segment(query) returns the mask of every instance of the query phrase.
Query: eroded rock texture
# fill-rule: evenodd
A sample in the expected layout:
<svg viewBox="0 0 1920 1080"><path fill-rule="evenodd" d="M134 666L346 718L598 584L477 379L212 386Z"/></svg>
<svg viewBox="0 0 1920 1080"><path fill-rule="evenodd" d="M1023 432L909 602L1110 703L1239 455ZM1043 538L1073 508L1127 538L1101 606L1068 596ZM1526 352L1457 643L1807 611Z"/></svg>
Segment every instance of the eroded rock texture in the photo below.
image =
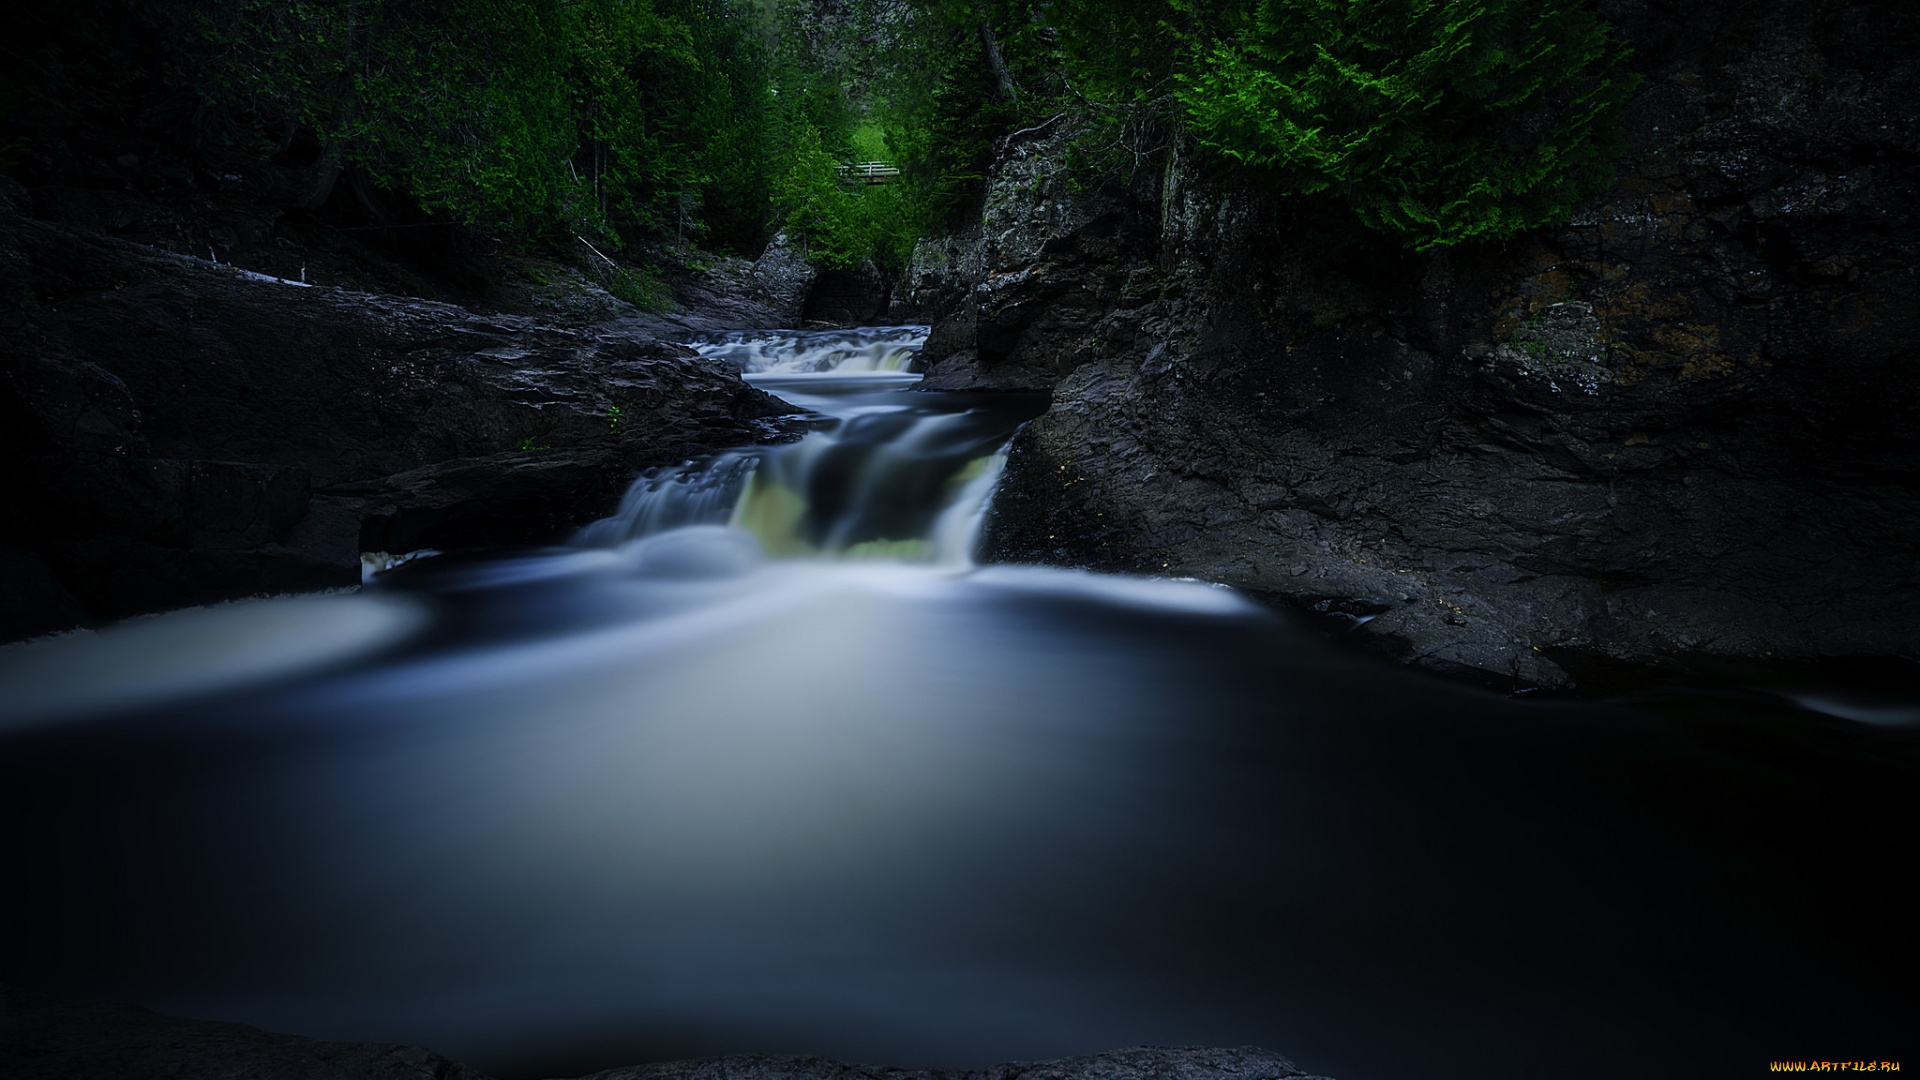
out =
<svg viewBox="0 0 1920 1080"><path fill-rule="evenodd" d="M0 1072L12 1080L102 1080L125 1077L243 1077L254 1080L487 1080L484 1074L418 1046L334 1042L273 1033L244 1025L163 1016L135 1006L78 1003L0 986ZM1257 1048L1179 1048L1139 1047L1053 1061L1005 1063L978 1070L910 1070L798 1056L746 1054L629 1066L596 1073L589 1080L1317 1080L1280 1055Z"/></svg>
<svg viewBox="0 0 1920 1080"><path fill-rule="evenodd" d="M167 1017L136 1006L73 1003L0 986L0 1073L16 1080L104 1080L139 1077L192 1079L230 1077L252 1080L488 1080L485 1075L418 1046L332 1042L262 1031L245 1025Z"/></svg>
<svg viewBox="0 0 1920 1080"><path fill-rule="evenodd" d="M355 583L362 553L559 540L573 526L610 510L637 469L778 435L785 404L746 385L734 371L653 336L658 328L638 318L567 327L519 316L479 316L445 303L319 287L305 289L0 209L0 574L0 639L209 600Z"/></svg>
<svg viewBox="0 0 1920 1080"><path fill-rule="evenodd" d="M1327 1080L1309 1075L1281 1055L1254 1047L1228 1048L1139 1047L1043 1062L1012 1062L977 1070L910 1070L890 1067L854 1065L819 1058L773 1055L739 1055L625 1067L597 1073L585 1080Z"/></svg>
<svg viewBox="0 0 1920 1080"><path fill-rule="evenodd" d="M1060 170L1065 134L1016 143L1004 154L973 229L920 251L901 298L940 312L927 350L933 387L1053 387L1055 406L1019 436L989 525L991 557L1204 577L1347 618L1358 638L1425 666L1513 685L1559 686L1611 662L1913 654L1920 646L1920 215L1915 14L1899 4L1661 4L1605 4L1647 78L1628 119L1635 146L1613 186L1564 228L1496 245L1418 256L1364 235L1331 207L1264 197L1175 143L1129 185L1077 192Z"/></svg>

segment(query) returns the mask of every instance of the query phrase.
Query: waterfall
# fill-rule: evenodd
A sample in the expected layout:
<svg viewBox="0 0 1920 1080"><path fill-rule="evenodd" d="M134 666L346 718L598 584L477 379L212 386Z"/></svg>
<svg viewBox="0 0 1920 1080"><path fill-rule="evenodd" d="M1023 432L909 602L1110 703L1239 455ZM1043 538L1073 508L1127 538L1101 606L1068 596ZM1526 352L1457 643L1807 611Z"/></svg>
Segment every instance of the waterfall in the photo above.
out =
<svg viewBox="0 0 1920 1080"><path fill-rule="evenodd" d="M576 537L577 546L610 547L632 539L686 526L728 523L749 478L761 462L755 451L728 451L704 463L692 462L646 470L631 484L615 514L585 526Z"/></svg>
<svg viewBox="0 0 1920 1080"><path fill-rule="evenodd" d="M738 364L756 384L771 387L827 419L822 428L787 446L738 448L700 461L649 470L634 481L615 515L582 529L577 544L605 548L688 526L728 526L754 534L769 555L892 559L968 566L980 523L1004 459L1003 447L1021 417L1004 409L960 408L936 395L900 393L899 384L919 377L903 371L925 339L927 327L898 327L809 333L730 333L694 346Z"/></svg>
<svg viewBox="0 0 1920 1080"><path fill-rule="evenodd" d="M738 366L744 374L780 374L906 372L931 329L924 325L807 332L795 331L731 331L688 343L703 355L726 360Z"/></svg>
<svg viewBox="0 0 1920 1080"><path fill-rule="evenodd" d="M986 513L1006 460L1006 453L1003 449L988 457L979 459L956 477L972 473L951 502L943 509L934 526L932 538L933 561L938 565L966 567L972 565Z"/></svg>

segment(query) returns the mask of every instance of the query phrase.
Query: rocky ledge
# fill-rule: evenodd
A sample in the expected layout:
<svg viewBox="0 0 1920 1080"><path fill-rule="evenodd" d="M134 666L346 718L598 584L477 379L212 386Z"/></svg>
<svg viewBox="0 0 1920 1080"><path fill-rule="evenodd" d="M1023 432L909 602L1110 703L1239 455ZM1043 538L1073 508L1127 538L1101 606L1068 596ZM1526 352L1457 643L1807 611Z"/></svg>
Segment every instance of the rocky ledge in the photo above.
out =
<svg viewBox="0 0 1920 1080"><path fill-rule="evenodd" d="M618 1068L594 1074L589 1080L1329 1080L1307 1074L1287 1058L1261 1048L1138 1047L1042 1062L1009 1062L977 1070L906 1069L850 1064L816 1058L774 1055L738 1055Z"/></svg>
<svg viewBox="0 0 1920 1080"><path fill-rule="evenodd" d="M561 541L570 528L610 511L637 470L735 445L796 435L789 405L747 385L734 370L660 338L705 326L700 311L672 320L635 314L587 325L562 325L532 317L476 314L452 304L297 283L191 258L23 214L0 192L0 641L220 598L357 584L363 562L418 549ZM717 288L706 322L773 326L805 296L804 267L784 266L770 303L744 295L752 275L743 262L738 289Z"/></svg>
<svg viewBox="0 0 1920 1080"><path fill-rule="evenodd" d="M136 1006L79 1004L0 987L0 1073L14 1080L104 1080L122 1077L244 1077L255 1080L487 1080L482 1073L418 1046L333 1042L268 1032L245 1025L167 1017ZM1054 1061L1005 1063L978 1070L917 1070L851 1064L805 1056L749 1054L628 1066L594 1073L590 1080L1328 1080L1307 1074L1281 1055L1251 1047L1229 1049L1140 1047Z"/></svg>
<svg viewBox="0 0 1920 1080"><path fill-rule="evenodd" d="M1351 640L1431 669L1508 687L1561 687L1652 667L1920 655L1920 184L1920 77L1916 17L1887 6L1770 1L1666 6L1622 0L1601 5L1631 45L1645 81L1628 118L1635 143L1614 184L1564 228L1477 248L1418 255L1343 225L1339 209L1264 196L1175 140L1155 161L1102 188L1060 173L1071 131L1008 146L969 228L920 248L898 299L932 315L929 387L1053 389L1054 407L1016 440L988 527L990 557L1200 578L1234 585L1346 626Z"/></svg>

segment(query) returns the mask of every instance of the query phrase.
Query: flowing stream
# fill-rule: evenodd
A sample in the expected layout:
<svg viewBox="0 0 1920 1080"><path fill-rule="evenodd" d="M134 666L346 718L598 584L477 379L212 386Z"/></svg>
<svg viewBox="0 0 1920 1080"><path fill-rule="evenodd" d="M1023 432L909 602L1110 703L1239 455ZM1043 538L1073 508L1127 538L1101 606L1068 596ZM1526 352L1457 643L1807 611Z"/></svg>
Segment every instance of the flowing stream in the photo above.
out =
<svg viewBox="0 0 1920 1080"><path fill-rule="evenodd" d="M1041 401L913 392L907 367L924 327L729 338L700 346L819 418L805 440L655 471L570 546L481 559L421 558L376 577L358 594L226 605L0 651L1 980L320 1037L420 1043L502 1078L569 1076L628 1062L739 1051L797 1052L907 1066L970 1066L1144 1044L1266 1045L1337 1079L1757 1075L1770 1059L1898 1060L1915 1036L1913 892L1920 800L1911 699L1789 684L1645 694L1635 705L1515 700L1435 681L1357 656L1219 586L973 562L970 547L1010 435Z"/></svg>
<svg viewBox="0 0 1920 1080"><path fill-rule="evenodd" d="M958 568L969 566L978 525L1014 425L1045 407L1035 395L903 395L897 391L921 378L904 370L926 337L927 326L755 336L736 333L696 345L704 354L736 363L750 381L826 418L826 423L791 448L738 450L704 461L650 471L634 483L616 514L581 531L580 544L611 547L686 526L725 526L754 534L766 555L894 558Z"/></svg>

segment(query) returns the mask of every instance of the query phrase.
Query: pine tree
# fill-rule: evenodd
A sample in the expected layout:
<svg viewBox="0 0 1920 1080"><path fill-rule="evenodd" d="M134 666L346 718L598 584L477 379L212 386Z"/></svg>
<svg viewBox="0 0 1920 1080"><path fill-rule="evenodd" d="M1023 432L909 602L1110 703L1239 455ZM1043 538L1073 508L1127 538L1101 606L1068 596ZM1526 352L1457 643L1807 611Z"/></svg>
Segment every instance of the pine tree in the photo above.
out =
<svg viewBox="0 0 1920 1080"><path fill-rule="evenodd" d="M1606 181L1619 140L1618 109L1637 81L1621 70L1622 53L1598 18L1574 2L1542 4L1531 0L1263 0L1247 6L1187 0L1180 6L1197 17L1188 60L1178 76L1187 119L1203 144L1246 166L1265 183L1292 193L1324 193L1343 199L1366 226L1400 236L1420 249L1506 236L1561 219Z"/></svg>

